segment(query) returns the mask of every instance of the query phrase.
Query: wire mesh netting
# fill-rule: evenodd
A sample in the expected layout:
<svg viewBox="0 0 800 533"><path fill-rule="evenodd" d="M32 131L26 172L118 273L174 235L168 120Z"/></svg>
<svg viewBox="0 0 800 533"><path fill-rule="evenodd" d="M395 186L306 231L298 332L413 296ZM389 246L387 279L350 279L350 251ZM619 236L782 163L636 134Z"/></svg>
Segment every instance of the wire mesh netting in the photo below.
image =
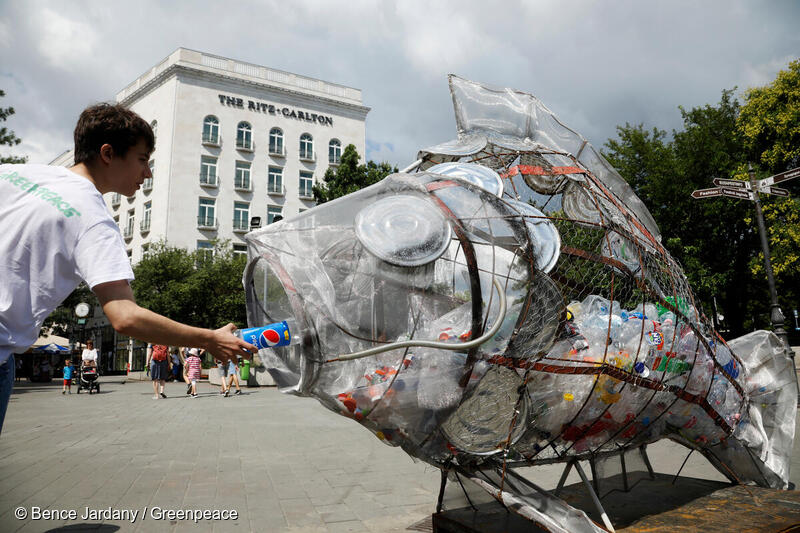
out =
<svg viewBox="0 0 800 533"><path fill-rule="evenodd" d="M250 264L245 276L250 324L288 320L300 340L288 346L260 352L260 357L284 391L313 396L330 409L359 422L384 441L436 466L455 464L491 469L502 478L510 467L601 456L668 437L701 451L731 479L785 487L794 431L794 397L790 360L766 331L733 347L718 336L701 312L681 268L662 245L653 217L618 174L581 136L566 127L533 96L506 89L496 89L450 77L460 138L423 151L413 166L377 184L248 235Z"/></svg>

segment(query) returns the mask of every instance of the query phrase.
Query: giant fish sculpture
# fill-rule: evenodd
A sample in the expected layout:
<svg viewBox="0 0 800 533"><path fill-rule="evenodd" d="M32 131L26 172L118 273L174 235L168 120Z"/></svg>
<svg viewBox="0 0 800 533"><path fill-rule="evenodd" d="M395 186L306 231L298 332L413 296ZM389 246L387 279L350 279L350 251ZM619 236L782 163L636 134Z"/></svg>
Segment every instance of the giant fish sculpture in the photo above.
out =
<svg viewBox="0 0 800 533"><path fill-rule="evenodd" d="M359 422L386 443L440 468L485 473L478 481L497 498L551 531L600 531L586 516L550 494L525 494L506 479L514 467L604 457L667 437L701 452L730 480L781 488L787 486L795 420L794 370L777 337L762 330L726 344L701 312L680 266L665 249L653 217L620 176L584 138L565 126L535 96L508 89L498 89L450 76L459 138L420 152L418 162L372 186L247 234L249 261L244 277L251 325L287 320L294 339L290 345L261 351L259 356L283 391L317 398L326 408Z"/></svg>

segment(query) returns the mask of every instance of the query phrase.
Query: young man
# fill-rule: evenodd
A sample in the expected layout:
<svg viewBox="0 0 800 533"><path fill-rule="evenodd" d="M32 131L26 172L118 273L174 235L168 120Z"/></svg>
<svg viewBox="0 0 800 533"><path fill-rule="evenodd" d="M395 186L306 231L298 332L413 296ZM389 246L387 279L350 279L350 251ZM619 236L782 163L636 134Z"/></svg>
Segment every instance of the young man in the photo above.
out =
<svg viewBox="0 0 800 533"><path fill-rule="evenodd" d="M176 322L137 306L129 283L133 274L119 230L107 210L102 195L111 191L131 197L147 177L152 177L148 165L155 139L149 125L135 113L118 105L101 104L87 108L81 115L74 132L75 147L74 166L70 169L40 165L0 165L0 229L0 392L0 432L14 380L14 351L26 350L38 337L39 328L46 317L84 280L95 293L114 329L125 335L158 344L203 347L220 359L227 360L257 348L233 335L233 323L214 331L193 327Z"/></svg>

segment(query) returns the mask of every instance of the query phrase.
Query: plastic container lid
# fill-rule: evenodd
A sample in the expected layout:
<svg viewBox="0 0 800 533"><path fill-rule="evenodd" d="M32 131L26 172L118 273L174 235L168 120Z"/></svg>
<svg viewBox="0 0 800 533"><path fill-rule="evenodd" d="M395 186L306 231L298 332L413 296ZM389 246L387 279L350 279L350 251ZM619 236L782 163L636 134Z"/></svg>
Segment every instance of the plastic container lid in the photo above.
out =
<svg viewBox="0 0 800 533"><path fill-rule="evenodd" d="M449 162L435 165L425 170L428 172L460 178L477 186L496 196L501 197L503 193L504 187L502 179L496 171L482 165L471 163Z"/></svg>
<svg viewBox="0 0 800 533"><path fill-rule="evenodd" d="M552 221L547 218L545 214L533 206L524 202L516 200L505 200L523 216L533 242L536 256L536 267L546 273L550 272L554 267L560 255L561 242L559 233Z"/></svg>
<svg viewBox="0 0 800 533"><path fill-rule="evenodd" d="M451 238L451 228L443 213L430 201L421 197L409 195L398 195L384 198L362 209L355 218L355 232L358 239L369 252L390 264L407 267L421 266L431 262L440 257L447 248Z"/></svg>

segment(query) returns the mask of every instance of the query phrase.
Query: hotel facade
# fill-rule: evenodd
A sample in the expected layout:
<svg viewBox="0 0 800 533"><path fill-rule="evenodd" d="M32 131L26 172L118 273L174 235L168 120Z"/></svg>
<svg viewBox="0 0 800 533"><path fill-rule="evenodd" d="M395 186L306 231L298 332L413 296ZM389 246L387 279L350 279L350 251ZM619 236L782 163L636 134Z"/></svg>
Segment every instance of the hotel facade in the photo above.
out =
<svg viewBox="0 0 800 533"><path fill-rule="evenodd" d="M257 217L262 225L271 223L276 216L289 217L314 206L311 186L321 180L328 168L337 166L344 147L352 143L363 157L365 150L365 121L369 108L363 106L360 90L291 73L195 51L179 48L116 95L116 101L135 111L152 125L157 139L150 163L153 175L132 198L108 193L105 200L123 235L132 262L136 263L154 242L161 241L190 250L211 248L213 240L230 240L236 253L246 253L244 235L250 230L251 219ZM53 164L72 164L71 150L55 160Z"/></svg>

